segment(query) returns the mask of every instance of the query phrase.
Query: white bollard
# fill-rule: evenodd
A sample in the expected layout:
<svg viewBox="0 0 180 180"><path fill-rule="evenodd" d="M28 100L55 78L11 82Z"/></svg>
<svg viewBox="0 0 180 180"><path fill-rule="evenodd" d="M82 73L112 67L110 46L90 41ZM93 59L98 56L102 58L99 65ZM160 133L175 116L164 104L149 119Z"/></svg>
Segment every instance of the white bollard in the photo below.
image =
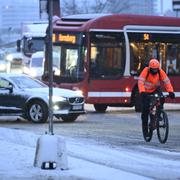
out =
<svg viewBox="0 0 180 180"><path fill-rule="evenodd" d="M68 169L68 164L66 146L65 141L61 138L55 135L50 135L47 134L43 135L39 138L38 138L35 156L34 163L34 167L38 167L44 169L59 169L64 170Z"/></svg>

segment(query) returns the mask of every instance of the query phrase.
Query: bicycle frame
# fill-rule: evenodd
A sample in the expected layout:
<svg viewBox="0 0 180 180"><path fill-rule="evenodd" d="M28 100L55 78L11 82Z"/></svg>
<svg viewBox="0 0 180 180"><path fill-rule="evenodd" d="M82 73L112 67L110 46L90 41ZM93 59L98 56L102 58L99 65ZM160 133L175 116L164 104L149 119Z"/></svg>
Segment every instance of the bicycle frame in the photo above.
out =
<svg viewBox="0 0 180 180"><path fill-rule="evenodd" d="M158 114L158 110L160 110L160 104L161 106L160 102L161 104L160 99L164 97L165 96L160 97L160 96L157 95L159 94L153 94L155 95L151 95L149 96L153 99L150 99L150 104L149 111L150 109L149 113L151 114L155 113L153 114L156 115ZM154 109L155 107L155 111Z"/></svg>

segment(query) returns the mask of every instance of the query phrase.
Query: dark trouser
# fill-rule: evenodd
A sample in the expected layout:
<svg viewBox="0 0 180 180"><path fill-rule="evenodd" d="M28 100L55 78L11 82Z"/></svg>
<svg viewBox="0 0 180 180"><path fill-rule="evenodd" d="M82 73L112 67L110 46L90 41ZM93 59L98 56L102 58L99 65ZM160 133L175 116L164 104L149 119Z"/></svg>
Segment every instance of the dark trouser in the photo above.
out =
<svg viewBox="0 0 180 180"><path fill-rule="evenodd" d="M141 117L143 125L143 127L147 126L149 111L151 99L153 97L151 97L147 95L148 96L145 96L141 97L141 101L142 107L141 105L142 112ZM162 90L159 88L157 88L154 92L150 93L148 93L149 95L157 93L160 97L161 96L164 94L162 94ZM164 108L163 107L164 102L164 98L161 98L160 103L160 109Z"/></svg>

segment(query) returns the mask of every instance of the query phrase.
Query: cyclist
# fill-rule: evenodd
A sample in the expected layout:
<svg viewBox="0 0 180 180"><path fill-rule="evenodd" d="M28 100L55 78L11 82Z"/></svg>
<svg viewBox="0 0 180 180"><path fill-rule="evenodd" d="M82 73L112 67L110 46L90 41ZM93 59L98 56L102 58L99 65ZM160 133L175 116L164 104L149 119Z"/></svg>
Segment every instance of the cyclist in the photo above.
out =
<svg viewBox="0 0 180 180"><path fill-rule="evenodd" d="M164 82L164 86L167 92L169 92L169 97L173 99L175 98L175 96L173 88L169 79L166 73L160 68L160 64L158 60L156 59L151 59L149 63L149 66L144 68L140 75L138 80L138 84L139 92L141 96L142 114L141 113L142 124L145 131L146 133L147 131L147 127L149 111L150 100L150 96L147 95L156 93L161 96L162 95L162 91L160 87L160 82ZM159 108L163 108L164 100L165 99L161 99L160 104L161 102L161 107ZM148 135L149 134L145 135L148 136Z"/></svg>

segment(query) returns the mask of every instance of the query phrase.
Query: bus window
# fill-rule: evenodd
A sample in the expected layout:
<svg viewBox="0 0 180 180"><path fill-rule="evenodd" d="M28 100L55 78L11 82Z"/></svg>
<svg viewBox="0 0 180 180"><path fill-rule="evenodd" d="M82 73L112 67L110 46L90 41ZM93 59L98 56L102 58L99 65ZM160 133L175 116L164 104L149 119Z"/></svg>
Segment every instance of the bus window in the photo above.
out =
<svg viewBox="0 0 180 180"><path fill-rule="evenodd" d="M100 78L107 79L115 79L123 75L124 69L124 64L125 56L123 52L124 52L124 37L122 33L102 32L92 32L90 35L91 44L90 55L90 78L95 79L102 79Z"/></svg>
<svg viewBox="0 0 180 180"><path fill-rule="evenodd" d="M67 49L66 62L66 66L65 64L67 72L71 74L74 74L74 76L77 72L77 62L78 54L77 50L71 49Z"/></svg>
<svg viewBox="0 0 180 180"><path fill-rule="evenodd" d="M177 61L180 61L179 56L178 58L178 54L180 51L180 46L179 46L175 44L168 44L167 47L167 58L166 71L169 75L173 75L178 74L180 73L179 70L180 70L179 67L179 62Z"/></svg>
<svg viewBox="0 0 180 180"><path fill-rule="evenodd" d="M60 76L61 73L60 68L60 58L61 54L60 47L58 46L53 46L53 67L54 75L56 76Z"/></svg>
<svg viewBox="0 0 180 180"><path fill-rule="evenodd" d="M160 62L161 67L164 71L170 75L176 75L180 74L180 45L177 41L179 35L169 34L160 34L156 33L152 34L149 34L149 39L144 40L143 35L145 33L129 33L128 35L130 43L130 71L134 73L135 72L140 73L145 66L148 66L149 61L151 58L155 58L159 60Z"/></svg>

